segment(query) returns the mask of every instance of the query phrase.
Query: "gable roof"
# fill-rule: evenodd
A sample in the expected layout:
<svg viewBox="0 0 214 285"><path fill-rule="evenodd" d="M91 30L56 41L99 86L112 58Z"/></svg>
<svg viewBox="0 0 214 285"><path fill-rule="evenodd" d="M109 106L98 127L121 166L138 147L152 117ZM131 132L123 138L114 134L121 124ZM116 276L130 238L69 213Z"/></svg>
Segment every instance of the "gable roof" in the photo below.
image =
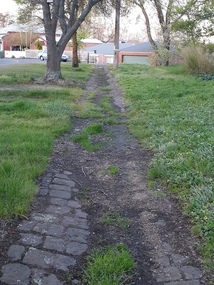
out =
<svg viewBox="0 0 214 285"><path fill-rule="evenodd" d="M102 41L98 40L99 39L89 38L85 38L87 39L82 39L81 42L85 44L102 44Z"/></svg>
<svg viewBox="0 0 214 285"><path fill-rule="evenodd" d="M151 44L149 43L151 42L143 42L145 43L141 43L139 44L133 45L129 47L121 49L120 51L129 52L154 52L154 50Z"/></svg>
<svg viewBox="0 0 214 285"><path fill-rule="evenodd" d="M45 34L45 30L43 26L39 26L34 24L31 26L32 25L27 25L16 23L14 23L12 24L0 29L0 35L5 35L10 32L12 33L23 32L28 32L30 31L36 34ZM57 34L61 35L63 33L59 30L57 30L56 33Z"/></svg>
<svg viewBox="0 0 214 285"><path fill-rule="evenodd" d="M114 55L114 43L103 43L95 46L89 47L85 49L82 49L81 52L84 52L95 53L96 50L96 54L97 54ZM119 49L123 49L131 46L134 44L128 43L120 43L119 45Z"/></svg>

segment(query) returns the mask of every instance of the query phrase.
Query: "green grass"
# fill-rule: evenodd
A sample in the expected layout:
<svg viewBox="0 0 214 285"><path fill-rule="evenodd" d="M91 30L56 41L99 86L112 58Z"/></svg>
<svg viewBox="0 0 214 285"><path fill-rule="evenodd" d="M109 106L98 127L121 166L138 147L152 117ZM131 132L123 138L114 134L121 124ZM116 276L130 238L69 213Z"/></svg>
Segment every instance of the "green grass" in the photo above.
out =
<svg viewBox="0 0 214 285"><path fill-rule="evenodd" d="M94 250L91 254L87 259L87 266L84 272L84 282L89 285L121 285L131 277L132 271L135 265L129 252L125 245L121 244L118 244L113 247L109 247L102 249L104 248Z"/></svg>
<svg viewBox="0 0 214 285"><path fill-rule="evenodd" d="M100 148L98 144L94 144L91 139L92 134L93 135L97 135L103 132L103 125L100 123L92 123L84 128L80 133L75 135L72 137L73 141L78 143L85 149L89 152L92 152L99 149Z"/></svg>
<svg viewBox="0 0 214 285"><path fill-rule="evenodd" d="M128 226L130 222L129 219L128 219L124 217L120 214L116 212L108 212L102 216L100 220L101 220L101 222L108 225L123 228L121 229L126 229Z"/></svg>
<svg viewBox="0 0 214 285"><path fill-rule="evenodd" d="M76 104L83 91L79 88L53 87L45 89L40 89L36 90L30 85L23 90L17 90L16 87L20 89L18 83L24 83L28 84L34 79L44 75L44 66L40 64L36 65L14 66L6 67L0 71L0 87L5 86L9 83L9 89L4 90L0 90L0 121L1 123L0 134L0 216L8 217L25 214L28 210L31 202L37 190L35 182L36 178L46 169L51 154L54 137L55 138L72 127L71 117L76 109ZM72 79L77 78L83 81L88 79L90 69L88 67L76 71L67 65L63 65L62 71L68 79ZM13 87L14 82L17 86Z"/></svg>
<svg viewBox="0 0 214 285"><path fill-rule="evenodd" d="M114 166L115 165L110 165L108 168L108 170L111 175L115 175L119 173L119 171L118 167Z"/></svg>
<svg viewBox="0 0 214 285"><path fill-rule="evenodd" d="M40 64L30 64L26 65L15 65L11 67L12 66L4 66L4 69L1 69L0 74L0 85L8 85L23 84L27 84L31 82L35 79L44 76L46 69L46 65ZM85 65L87 64L80 65L80 68L75 69L71 69L71 65L68 63L61 63L61 69L62 75L65 80L72 80L80 82L85 82L88 78L91 72L91 65Z"/></svg>
<svg viewBox="0 0 214 285"><path fill-rule="evenodd" d="M148 176L150 181L154 180L168 186L168 190L174 193L179 197L183 211L189 216L194 225L193 232L200 239L201 249L205 257L205 263L214 268L213 259L214 237L214 153L214 92L214 80L209 81L205 81L187 74L182 66L160 67L153 68L148 66L138 65L124 65L120 66L118 70L113 71L124 91L126 100L129 106L129 127L131 131L140 141L144 148L152 148L154 154Z"/></svg>

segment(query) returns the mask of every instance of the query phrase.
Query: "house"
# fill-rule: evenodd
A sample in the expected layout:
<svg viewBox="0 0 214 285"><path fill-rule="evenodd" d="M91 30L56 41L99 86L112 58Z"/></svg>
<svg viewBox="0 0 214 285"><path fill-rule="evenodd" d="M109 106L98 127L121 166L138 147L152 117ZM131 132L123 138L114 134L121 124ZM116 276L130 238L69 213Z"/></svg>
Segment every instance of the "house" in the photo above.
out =
<svg viewBox="0 0 214 285"><path fill-rule="evenodd" d="M79 54L81 63L82 62L92 63L105 64L111 64L113 63L114 53L114 43L104 43L96 45L80 50L80 54ZM123 49L131 46L134 44L128 43L120 43L119 45L119 49Z"/></svg>
<svg viewBox="0 0 214 285"><path fill-rule="evenodd" d="M37 41L39 41L42 49L46 49L46 39L44 27L32 25L32 26L28 25L24 25L15 23L0 29L0 52L3 57L10 57L8 58L14 57L18 58L22 57L33 58L37 58L38 53L41 52L37 48ZM60 39L61 31L56 31L56 41Z"/></svg>
<svg viewBox="0 0 214 285"><path fill-rule="evenodd" d="M24 25L16 23L9 25L4 28L0 29L0 57L10 57L8 58L14 57L18 58L23 57L32 58L36 58L39 52L37 44L38 40L40 42L40 46L43 50L46 49L46 37L44 27L40 26L31 25ZM91 47L103 43L96 39L89 38L81 40L84 47L85 48ZM70 40L65 49L65 53L70 57L72 56L72 40ZM56 42L58 42L61 36L61 32L59 29L56 33Z"/></svg>
<svg viewBox="0 0 214 285"><path fill-rule="evenodd" d="M146 42L138 44L125 48L121 49L120 48L119 57L119 63L145 64L148 65L155 65L155 59L154 50L150 42Z"/></svg>

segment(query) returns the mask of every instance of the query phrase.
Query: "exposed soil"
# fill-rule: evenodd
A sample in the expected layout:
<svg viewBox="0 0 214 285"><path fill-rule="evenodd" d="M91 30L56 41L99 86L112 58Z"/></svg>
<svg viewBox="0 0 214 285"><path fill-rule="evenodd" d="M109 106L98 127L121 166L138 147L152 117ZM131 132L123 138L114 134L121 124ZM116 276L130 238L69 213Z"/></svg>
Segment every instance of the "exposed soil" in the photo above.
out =
<svg viewBox="0 0 214 285"><path fill-rule="evenodd" d="M97 96L92 101L99 105L104 95L108 94L112 95L112 104L120 114L116 118L118 123L111 125L104 124L103 134L90 137L94 143L99 145L100 149L90 153L82 148L79 144L72 141L72 136L80 131L87 125L93 122L102 122L102 120L90 118L80 120L77 113L72 119L72 128L68 133L57 139L55 143L51 162L47 171L52 169L59 170L66 169L72 172L73 178L80 188L79 197L83 208L87 212L91 234L89 240L89 250L96 247L123 243L127 245L136 263L136 268L132 279L123 284L147 285L168 284L157 277L164 271L166 259L170 261L177 255L184 257L188 263L204 271L199 261L200 257L196 250L197 245L190 233L190 226L186 218L182 216L176 199L160 187L156 190L147 188L147 174L149 165L153 155L151 150L144 150L129 132L126 125L125 108L123 97L114 80L109 74L107 67L101 66L96 66L93 75L87 84L85 93L95 91ZM20 219L6 221L1 219L0 236L0 267L5 263L7 249L17 239L16 226ZM75 268L71 269L71 274L75 279L80 280L85 262L85 256L82 256ZM42 206L46 201L37 196L31 210ZM109 225L101 220L104 215L110 217L113 213L113 224ZM206 273L200 280L201 284L210 284ZM119 171L115 174L110 174L109 166L116 166ZM124 217L122 221L129 223L127 227L122 227L122 222L117 220L116 216ZM102 87L110 87L108 90ZM81 105L84 100L84 95L82 99ZM108 112L105 117L109 117Z"/></svg>

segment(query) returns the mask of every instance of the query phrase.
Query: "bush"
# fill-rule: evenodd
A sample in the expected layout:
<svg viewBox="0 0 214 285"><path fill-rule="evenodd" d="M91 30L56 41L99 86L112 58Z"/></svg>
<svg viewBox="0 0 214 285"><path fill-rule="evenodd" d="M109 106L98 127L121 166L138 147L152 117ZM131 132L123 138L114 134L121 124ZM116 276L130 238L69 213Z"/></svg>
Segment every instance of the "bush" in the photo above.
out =
<svg viewBox="0 0 214 285"><path fill-rule="evenodd" d="M40 41L38 39L36 43L36 47L38 50L42 50L42 45Z"/></svg>
<svg viewBox="0 0 214 285"><path fill-rule="evenodd" d="M186 47L182 49L183 62L184 66L185 66L189 73L196 74L208 74L213 75L214 73L214 54L209 52L206 47L205 47L201 45L191 45Z"/></svg>

